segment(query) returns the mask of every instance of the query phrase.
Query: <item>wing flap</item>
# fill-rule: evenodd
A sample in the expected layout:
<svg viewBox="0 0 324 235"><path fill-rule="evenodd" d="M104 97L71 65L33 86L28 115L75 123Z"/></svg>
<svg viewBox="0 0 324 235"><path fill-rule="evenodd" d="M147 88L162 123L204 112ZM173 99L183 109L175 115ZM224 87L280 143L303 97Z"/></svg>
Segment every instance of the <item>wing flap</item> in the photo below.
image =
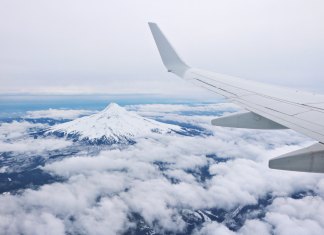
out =
<svg viewBox="0 0 324 235"><path fill-rule="evenodd" d="M278 112L272 110L261 106L257 106L242 100L235 100L235 103L247 109L264 117L274 121L282 125L301 133L314 139L324 143L324 130L322 130L319 126L312 123L298 118L297 117L288 115Z"/></svg>
<svg viewBox="0 0 324 235"><path fill-rule="evenodd" d="M317 143L309 147L292 152L286 154L276 158L269 160L269 168L282 170L299 171L305 172L324 173L324 144Z"/></svg>
<svg viewBox="0 0 324 235"><path fill-rule="evenodd" d="M238 97L237 99L243 100L247 102L252 104L270 109L284 114L290 115L290 116L309 111L310 109L307 108L293 103L289 103L285 101L273 99L274 98L257 95L249 95L251 96Z"/></svg>
<svg viewBox="0 0 324 235"><path fill-rule="evenodd" d="M211 121L212 125L226 127L240 128L257 129L285 129L287 128L269 119L267 119L259 115L252 112L244 112L242 113L237 113L225 116L224 116L214 119Z"/></svg>
<svg viewBox="0 0 324 235"><path fill-rule="evenodd" d="M307 112L296 115L296 117L300 119L314 124L319 126L318 128L323 130L324 132L324 113L319 111L312 110L312 111Z"/></svg>

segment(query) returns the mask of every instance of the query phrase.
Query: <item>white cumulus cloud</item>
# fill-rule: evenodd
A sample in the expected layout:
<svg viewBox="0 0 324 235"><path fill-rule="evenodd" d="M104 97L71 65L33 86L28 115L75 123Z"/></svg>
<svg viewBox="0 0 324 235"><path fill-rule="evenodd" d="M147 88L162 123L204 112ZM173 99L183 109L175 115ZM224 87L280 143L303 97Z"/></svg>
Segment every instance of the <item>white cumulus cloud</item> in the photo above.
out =
<svg viewBox="0 0 324 235"><path fill-rule="evenodd" d="M52 162L47 163L42 169L54 176L60 177L63 181L41 186L37 189L28 189L16 195L0 195L0 231L5 231L5 234L42 234L47 230L57 234L121 234L136 226L133 216L137 216L155 231L162 233L169 232L173 233L186 231L188 225L183 218L182 211L202 211L213 208L229 211L249 205L257 205L258 201L269 195L274 199L262 209L264 214L261 218L249 216L242 227L235 231L228 228L225 222L206 221L194 230L194 234L242 234L322 234L324 226L324 206L323 202L324 182L321 174L315 174L270 170L267 165L269 159L312 143L312 141L292 131L266 131L238 130L208 126L207 123L201 122L201 126L207 128L214 135L202 136L174 136L163 135L152 138L141 138L136 144L120 149L103 150L98 155L89 155L82 153ZM55 144L46 139L28 140L25 145L17 150L26 151L34 145L39 145L39 149L48 149L55 145L61 147L65 146L64 142ZM289 198L296 192L312 192L316 196L310 195L297 199ZM148 106L146 112L155 113L155 106ZM189 106L181 109L191 110ZM23 144L16 141L11 144ZM179 110L178 106L173 110Z"/></svg>

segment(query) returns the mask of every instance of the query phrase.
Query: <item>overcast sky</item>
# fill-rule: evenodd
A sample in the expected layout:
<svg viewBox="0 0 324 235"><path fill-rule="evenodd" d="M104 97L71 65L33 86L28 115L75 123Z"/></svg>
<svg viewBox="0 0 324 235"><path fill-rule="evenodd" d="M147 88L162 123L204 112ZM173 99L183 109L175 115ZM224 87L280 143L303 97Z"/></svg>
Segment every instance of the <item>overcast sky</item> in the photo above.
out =
<svg viewBox="0 0 324 235"><path fill-rule="evenodd" d="M288 0L284 1L274 0L219 1L213 0L198 1L188 0L168 0L158 1L140 0L96 1L76 0L36 1L14 0L10 1L0 0L0 93L90 94L105 93L111 94L120 93L197 94L206 93L179 79L174 75L166 73L147 25L148 21L157 22L179 53L189 65L235 76L314 91L324 92L323 76L324 72L324 0Z"/></svg>

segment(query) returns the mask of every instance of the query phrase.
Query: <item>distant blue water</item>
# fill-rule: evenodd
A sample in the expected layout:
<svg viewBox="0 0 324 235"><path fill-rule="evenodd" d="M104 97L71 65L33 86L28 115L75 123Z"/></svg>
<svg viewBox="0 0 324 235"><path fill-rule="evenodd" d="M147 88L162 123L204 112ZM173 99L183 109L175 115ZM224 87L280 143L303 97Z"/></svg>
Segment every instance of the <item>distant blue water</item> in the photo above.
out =
<svg viewBox="0 0 324 235"><path fill-rule="evenodd" d="M109 103L114 102L122 106L133 104L152 104L156 103L167 104L187 104L220 102L218 100L210 101L183 99L178 99L148 95L117 95L111 96L107 95L95 96L91 95L79 96L44 96L22 95L0 95L0 118L9 117L18 117L22 115L27 111L44 110L52 108L53 109L77 109L100 110L106 107Z"/></svg>

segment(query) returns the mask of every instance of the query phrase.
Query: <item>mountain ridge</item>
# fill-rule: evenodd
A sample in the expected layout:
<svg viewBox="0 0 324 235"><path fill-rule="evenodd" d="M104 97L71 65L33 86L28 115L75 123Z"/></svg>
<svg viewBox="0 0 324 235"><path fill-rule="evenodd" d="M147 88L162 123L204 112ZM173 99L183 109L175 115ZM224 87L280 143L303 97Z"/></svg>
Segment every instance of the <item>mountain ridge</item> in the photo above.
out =
<svg viewBox="0 0 324 235"><path fill-rule="evenodd" d="M97 144L134 143L136 138L149 136L155 134L171 134L181 132L182 128L176 125L163 123L147 118L141 116L134 112L129 111L115 103L111 103L106 108L99 112L88 116L83 117L64 123L55 125L45 132L46 136L53 134L60 137L66 137L75 141L80 141L80 140L88 142L92 144Z"/></svg>

